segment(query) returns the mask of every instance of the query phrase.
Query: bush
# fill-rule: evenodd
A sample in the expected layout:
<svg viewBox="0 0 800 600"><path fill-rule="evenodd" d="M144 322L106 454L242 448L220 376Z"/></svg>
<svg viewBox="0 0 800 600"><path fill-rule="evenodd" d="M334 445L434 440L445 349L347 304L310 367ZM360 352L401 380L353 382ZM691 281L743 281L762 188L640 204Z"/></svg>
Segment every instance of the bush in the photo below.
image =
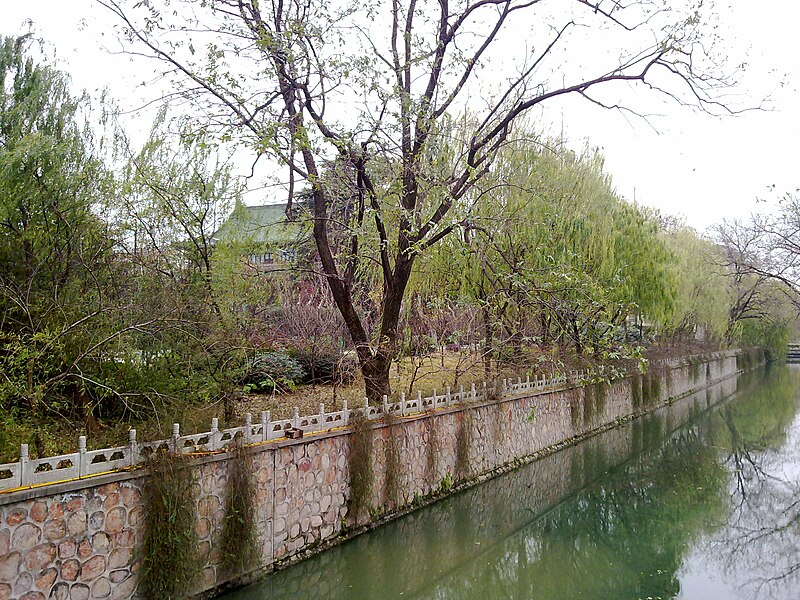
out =
<svg viewBox="0 0 800 600"><path fill-rule="evenodd" d="M358 371L358 361L353 353L344 353L335 348L313 348L295 347L290 350L290 355L298 361L305 370L306 376L302 383L325 384L334 383L347 384L353 381Z"/></svg>
<svg viewBox="0 0 800 600"><path fill-rule="evenodd" d="M269 352L257 353L249 364L242 382L246 392L256 391L261 392L277 392L294 390L295 386L306 378L306 372L300 362L282 350Z"/></svg>

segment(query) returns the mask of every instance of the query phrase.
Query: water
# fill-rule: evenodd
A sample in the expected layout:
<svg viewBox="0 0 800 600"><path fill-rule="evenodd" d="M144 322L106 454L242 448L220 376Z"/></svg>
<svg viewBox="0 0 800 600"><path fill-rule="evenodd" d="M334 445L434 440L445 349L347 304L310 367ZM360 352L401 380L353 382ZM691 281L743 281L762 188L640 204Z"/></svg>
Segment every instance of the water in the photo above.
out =
<svg viewBox="0 0 800 600"><path fill-rule="evenodd" d="M800 367L777 367L742 376L618 429L606 433L414 513L224 597L228 600L339 599L409 598L414 599L640 599L731 600L800 598ZM740 390L729 400L708 409L709 402L736 389Z"/></svg>

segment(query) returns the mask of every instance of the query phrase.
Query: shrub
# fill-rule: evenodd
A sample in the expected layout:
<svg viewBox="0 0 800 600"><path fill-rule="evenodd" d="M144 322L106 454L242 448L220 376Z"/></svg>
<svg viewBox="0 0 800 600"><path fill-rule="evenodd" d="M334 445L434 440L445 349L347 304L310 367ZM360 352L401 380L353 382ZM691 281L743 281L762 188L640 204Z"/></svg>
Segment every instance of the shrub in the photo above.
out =
<svg viewBox="0 0 800 600"><path fill-rule="evenodd" d="M293 347L288 353L301 364L306 373L303 383L330 383L347 384L353 381L358 371L358 363L354 354L343 352L337 348L323 348Z"/></svg>
<svg viewBox="0 0 800 600"><path fill-rule="evenodd" d="M276 392L291 390L306 377L306 372L300 362L283 351L258 352L249 364L242 382L245 387L245 391Z"/></svg>

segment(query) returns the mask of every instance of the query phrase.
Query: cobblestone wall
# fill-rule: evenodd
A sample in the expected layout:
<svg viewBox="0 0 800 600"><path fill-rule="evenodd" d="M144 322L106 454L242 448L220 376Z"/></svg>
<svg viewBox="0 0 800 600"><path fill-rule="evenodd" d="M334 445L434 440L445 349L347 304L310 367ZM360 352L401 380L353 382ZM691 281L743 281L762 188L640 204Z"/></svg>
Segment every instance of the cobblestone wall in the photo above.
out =
<svg viewBox="0 0 800 600"><path fill-rule="evenodd" d="M553 446L564 443L638 413L646 412L671 397L704 387L737 371L736 356L722 353L703 364L686 364L644 377L633 377L608 384L599 384L412 416L372 425L373 473L370 507L358 523L348 511L350 434L347 429L252 447L257 539L261 570L331 540L370 519L379 519L413 502L447 490L461 480L483 476ZM136 590L144 522L141 487L145 474L141 471L106 475L0 495L0 600L120 598L138 597ZM195 464L196 530L201 558L194 581L194 593L207 593L226 583L218 544L225 516L225 498L227 479L226 454L197 458ZM562 487L551 476L541 484L542 493Z"/></svg>

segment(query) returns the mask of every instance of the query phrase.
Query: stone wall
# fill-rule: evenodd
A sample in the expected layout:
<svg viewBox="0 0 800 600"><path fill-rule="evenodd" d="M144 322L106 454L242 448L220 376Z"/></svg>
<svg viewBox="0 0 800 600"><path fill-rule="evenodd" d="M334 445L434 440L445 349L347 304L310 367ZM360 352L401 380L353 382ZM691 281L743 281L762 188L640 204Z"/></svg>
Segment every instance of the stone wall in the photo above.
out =
<svg viewBox="0 0 800 600"><path fill-rule="evenodd" d="M254 576L280 561L291 560L371 526L409 507L510 468L530 458L608 428L629 417L651 411L669 399L700 389L740 371L736 353L729 352L654 370L650 375L533 394L527 393L477 405L433 411L369 424L366 435L371 436L373 480L367 506L357 515L348 510L350 429L341 429L306 437L254 445L251 449L255 490L257 543L261 566L249 575ZM23 600L142 597L136 591L144 524L142 485L146 472L138 470L0 494L0 600ZM194 593L207 595L229 583L222 569L219 539L225 517L227 454L223 453L194 459L197 534L201 559L194 582ZM544 495L560 488L559 474L550 474L539 487Z"/></svg>

